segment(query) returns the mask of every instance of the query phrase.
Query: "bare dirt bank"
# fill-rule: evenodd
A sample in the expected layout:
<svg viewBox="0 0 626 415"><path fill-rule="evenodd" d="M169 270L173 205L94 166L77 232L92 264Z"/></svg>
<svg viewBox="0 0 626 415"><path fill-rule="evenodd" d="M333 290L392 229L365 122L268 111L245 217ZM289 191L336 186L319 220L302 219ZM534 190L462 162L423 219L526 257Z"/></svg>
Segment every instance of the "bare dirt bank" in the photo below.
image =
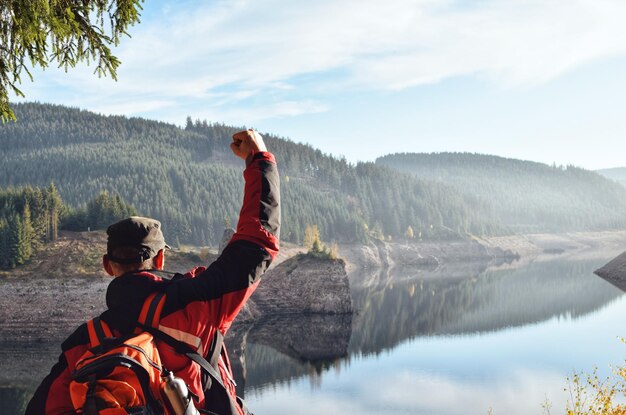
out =
<svg viewBox="0 0 626 415"><path fill-rule="evenodd" d="M583 232L559 234L537 234L474 238L458 241L430 242L389 242L374 240L366 245L340 245L340 256L346 261L349 272L361 268L417 266L436 266L447 263L455 263L469 261L490 262L494 264L526 263L530 261L549 259L559 256L593 257L599 255L603 256L620 253L626 250L626 231L608 231L604 232Z"/></svg>

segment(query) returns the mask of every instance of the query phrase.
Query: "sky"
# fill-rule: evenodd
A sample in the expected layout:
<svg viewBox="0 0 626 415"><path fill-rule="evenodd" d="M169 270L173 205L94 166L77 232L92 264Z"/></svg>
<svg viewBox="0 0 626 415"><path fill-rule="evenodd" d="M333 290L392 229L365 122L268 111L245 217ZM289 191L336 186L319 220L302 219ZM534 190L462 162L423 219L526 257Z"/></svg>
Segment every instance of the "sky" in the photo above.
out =
<svg viewBox="0 0 626 415"><path fill-rule="evenodd" d="M82 65L66 72L53 67L34 71L35 81L21 84L27 100L74 106L104 114L119 114L166 121L182 126L186 117L253 128L304 143L352 162L369 161L389 153L458 151L482 153L594 169L625 166L626 92L626 2L622 0L332 0L301 1L271 0L166 1L146 0L140 24L130 28L130 35L113 51L121 60L117 82L93 75L93 67Z"/></svg>

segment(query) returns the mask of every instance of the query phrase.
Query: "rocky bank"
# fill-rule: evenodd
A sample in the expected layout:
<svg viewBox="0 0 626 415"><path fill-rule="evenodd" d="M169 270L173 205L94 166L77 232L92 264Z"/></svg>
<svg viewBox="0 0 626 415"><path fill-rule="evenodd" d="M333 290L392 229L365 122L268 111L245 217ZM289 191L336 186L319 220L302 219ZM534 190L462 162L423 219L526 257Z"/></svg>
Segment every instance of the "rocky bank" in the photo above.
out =
<svg viewBox="0 0 626 415"><path fill-rule="evenodd" d="M300 254L283 262L266 273L262 282L251 298L247 312L242 313L241 320L258 320L265 317L289 314L340 314L352 312L352 305L350 295L350 287L343 260L322 259L311 256Z"/></svg>
<svg viewBox="0 0 626 415"><path fill-rule="evenodd" d="M619 288L623 291L626 291L626 252L624 252L608 263L602 267L595 271L596 274Z"/></svg>
<svg viewBox="0 0 626 415"><path fill-rule="evenodd" d="M589 255L594 255L600 252L622 252L626 247L626 231L608 231L604 232L578 232L558 234L540 234L482 237L472 237L465 240L392 242L371 239L368 244L339 244L340 257L345 259L348 272L358 269L405 267L436 267L444 264L464 262L479 262L494 265L515 262L519 260L527 262L545 257L553 257L559 255L574 255L580 258Z"/></svg>

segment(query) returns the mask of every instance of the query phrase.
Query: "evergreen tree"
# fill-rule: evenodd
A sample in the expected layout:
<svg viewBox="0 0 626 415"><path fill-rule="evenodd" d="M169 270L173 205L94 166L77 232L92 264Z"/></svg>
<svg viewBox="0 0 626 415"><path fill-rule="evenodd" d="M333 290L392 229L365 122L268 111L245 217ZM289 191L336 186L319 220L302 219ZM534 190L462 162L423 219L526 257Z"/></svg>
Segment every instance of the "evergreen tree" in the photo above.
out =
<svg viewBox="0 0 626 415"><path fill-rule="evenodd" d="M54 183L51 183L46 190L45 199L45 203L47 208L48 226L47 233L48 241L55 241L58 237L58 233L61 213L63 204L59 193Z"/></svg>
<svg viewBox="0 0 626 415"><path fill-rule="evenodd" d="M69 212L63 219L62 224L62 228L67 230L80 231L102 229L106 229L109 225L127 217L137 215L136 210L130 205L125 203L119 194L111 195L106 191L102 191L96 198L88 202L86 209L80 209Z"/></svg>
<svg viewBox="0 0 626 415"><path fill-rule="evenodd" d="M14 268L18 265L23 263L25 259L23 256L24 249L23 244L24 242L22 238L23 233L22 226L22 221L17 213L12 213L9 217L7 222L8 226L7 233L7 253L6 268Z"/></svg>
<svg viewBox="0 0 626 415"><path fill-rule="evenodd" d="M417 239L436 239L465 238L469 234L486 235L526 232L575 231L626 228L626 189L596 174L570 166L558 167L481 155L443 154L409 160L413 170L398 171L400 163L349 163L344 159L329 156L309 146L267 134L266 143L276 157L282 177L281 189L283 222L281 237L286 241L303 243L307 225L316 224L324 239L342 242L365 242L373 232L380 237L402 238L410 225ZM226 219L235 224L242 197L241 165L228 150L231 135L239 128L189 118L185 128L142 119L100 115L67 107L37 104L17 104L15 108L21 122L7 124L0 129L0 187L33 186L45 188L53 181L70 210L51 208L48 191L34 188L26 192L36 233L46 230L48 240L53 239L61 216L64 228L85 230L89 227L108 225L107 221L122 210L117 200L102 200L102 207L110 202L114 214L94 213L95 221L85 220L88 204L104 190L133 206L143 215L159 219L169 239L196 245L218 245ZM0 201L0 207L12 203L21 216L24 200L12 196Z"/></svg>
<svg viewBox="0 0 626 415"><path fill-rule="evenodd" d="M0 120L16 119L9 105L9 91L18 96L25 96L16 85L21 82L21 75L24 70L32 80L32 75L29 66L47 67L50 62L55 61L66 69L74 66L81 61L97 61L96 72L100 75L110 74L115 80L120 61L111 53L110 46L118 44L128 28L138 22L142 0L119 1L105 0L72 0L58 1L30 0L26 1L0 1Z"/></svg>
<svg viewBox="0 0 626 415"><path fill-rule="evenodd" d="M19 258L18 263L22 264L22 263L30 258L32 253L36 238L35 231L32 225L30 208L28 202L26 202L23 209L19 239L18 259Z"/></svg>
<svg viewBox="0 0 626 415"><path fill-rule="evenodd" d="M4 268L8 268L9 255L8 242L8 224L4 216L0 216L0 269Z"/></svg>

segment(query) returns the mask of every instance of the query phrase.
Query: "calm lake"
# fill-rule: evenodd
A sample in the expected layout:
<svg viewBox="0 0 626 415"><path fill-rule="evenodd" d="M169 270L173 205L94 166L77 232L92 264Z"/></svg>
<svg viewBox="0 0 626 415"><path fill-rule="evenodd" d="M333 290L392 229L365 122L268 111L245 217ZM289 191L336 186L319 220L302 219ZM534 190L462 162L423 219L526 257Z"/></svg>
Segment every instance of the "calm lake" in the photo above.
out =
<svg viewBox="0 0 626 415"><path fill-rule="evenodd" d="M610 366L623 365L626 347L617 337L624 336L623 319L626 314L626 299L621 291L592 273L613 258L617 253L595 255L592 259L559 259L536 261L525 265L507 264L495 268L473 263L427 269L405 269L361 271L350 276L354 306L357 311L353 316L297 316L272 319L236 336L230 348L234 357L234 372L247 402L256 415L309 414L487 414L491 407L493 414L521 415L540 414L546 398L552 402L552 414L564 413L566 378L576 371L591 372L596 366L601 374L611 374ZM20 414L33 391L33 386L0 386L0 414Z"/></svg>
<svg viewBox="0 0 626 415"><path fill-rule="evenodd" d="M391 275L383 271L359 286L359 275L352 275L354 303L359 313L353 317L347 347L347 355L332 362L306 362L287 347L248 342L246 354L247 374L245 389L246 399L256 414L334 414L341 413L389 415L394 414L487 414L491 407L493 414L541 414L546 397L552 402L552 414L563 413L567 396L562 390L573 371L591 371L597 366L600 373L611 374L610 366L623 364L626 348L617 338L624 335L623 320L626 313L626 299L621 291L592 273L614 256L588 260L556 260L535 262L516 269L484 270L478 264L467 264L433 270L395 270ZM314 335L308 341L314 343L319 342Z"/></svg>

